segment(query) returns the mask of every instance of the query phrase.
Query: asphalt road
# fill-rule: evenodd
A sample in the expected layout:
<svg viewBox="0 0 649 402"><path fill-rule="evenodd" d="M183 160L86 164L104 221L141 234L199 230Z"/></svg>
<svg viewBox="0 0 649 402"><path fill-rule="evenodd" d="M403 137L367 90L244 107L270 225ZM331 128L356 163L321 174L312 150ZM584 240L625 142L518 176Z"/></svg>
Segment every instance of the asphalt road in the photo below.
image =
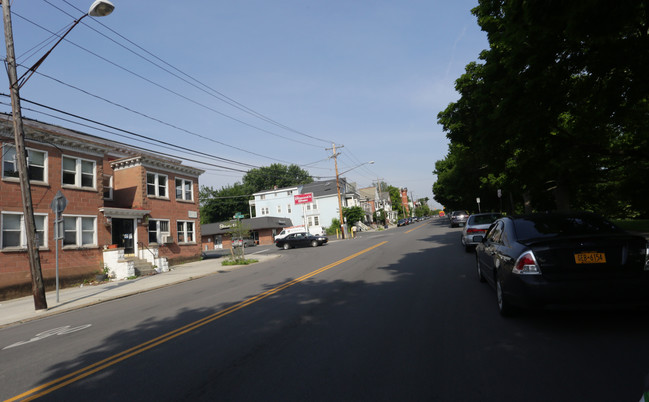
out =
<svg viewBox="0 0 649 402"><path fill-rule="evenodd" d="M334 242L323 247L286 250L258 247L246 251L280 253L280 258L197 280L0 330L0 399L41 394L44 400L77 401L154 400L159 401L206 400L339 401L343 400L524 401L638 401L649 369L649 315L646 311L614 310L528 312L507 320L497 314L494 289L477 281L472 254L465 253L459 242L460 229L449 229L445 221L434 220L377 233L362 233L358 239Z"/></svg>

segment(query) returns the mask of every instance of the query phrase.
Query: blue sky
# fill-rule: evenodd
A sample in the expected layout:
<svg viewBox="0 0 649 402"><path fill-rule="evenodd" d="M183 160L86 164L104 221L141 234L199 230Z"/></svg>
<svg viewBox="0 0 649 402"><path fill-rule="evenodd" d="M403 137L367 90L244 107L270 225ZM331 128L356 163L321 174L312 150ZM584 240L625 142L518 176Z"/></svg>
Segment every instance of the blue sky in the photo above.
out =
<svg viewBox="0 0 649 402"><path fill-rule="evenodd" d="M118 131L78 125L78 121L24 101L24 116L174 155L186 163L206 170L199 183L218 188L240 181L248 166L267 166L273 163L295 163L322 180L335 177L331 146L340 145L339 170L360 187L372 186L378 179L397 187L407 187L415 198L429 197L434 208L432 191L434 163L446 155L449 143L437 121L437 114L458 97L453 85L468 63L475 60L488 43L470 11L478 0L324 1L167 1L161 6L149 0L126 1L114 0L115 12L98 20L87 16L52 53L21 90L21 98L154 139L147 144ZM14 39L20 74L50 48L46 41L88 10L91 0L14 0L12 4ZM188 149L225 159L217 160L189 153ZM2 96L2 111L10 113L9 99ZM159 148L160 141L172 144L171 148ZM355 167L371 160L374 164Z"/></svg>

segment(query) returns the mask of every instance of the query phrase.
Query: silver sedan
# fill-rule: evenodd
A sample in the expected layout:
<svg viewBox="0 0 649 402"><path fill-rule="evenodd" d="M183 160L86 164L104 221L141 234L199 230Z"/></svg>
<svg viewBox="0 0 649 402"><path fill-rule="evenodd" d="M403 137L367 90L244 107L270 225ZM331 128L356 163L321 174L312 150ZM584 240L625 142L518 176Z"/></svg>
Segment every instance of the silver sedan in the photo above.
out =
<svg viewBox="0 0 649 402"><path fill-rule="evenodd" d="M473 236L484 236L487 230L494 221L502 216L502 214L493 212L483 213L470 215L463 229L461 240L462 244L467 252L469 252L479 243L473 240Z"/></svg>

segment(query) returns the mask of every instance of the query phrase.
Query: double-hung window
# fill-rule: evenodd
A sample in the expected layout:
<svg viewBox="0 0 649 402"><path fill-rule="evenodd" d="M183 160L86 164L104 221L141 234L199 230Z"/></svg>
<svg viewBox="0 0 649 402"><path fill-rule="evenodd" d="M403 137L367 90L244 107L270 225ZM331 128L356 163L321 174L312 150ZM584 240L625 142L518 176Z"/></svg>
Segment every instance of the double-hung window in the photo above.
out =
<svg viewBox="0 0 649 402"><path fill-rule="evenodd" d="M193 201L193 182L190 180L176 178L175 182L176 192L176 199L179 200Z"/></svg>
<svg viewBox="0 0 649 402"><path fill-rule="evenodd" d="M156 173L147 173L147 195L154 197L168 198L168 193L167 188L168 176Z"/></svg>
<svg viewBox="0 0 649 402"><path fill-rule="evenodd" d="M103 195L105 200L112 200L113 198L113 176L111 175L104 175L103 178Z"/></svg>
<svg viewBox="0 0 649 402"><path fill-rule="evenodd" d="M1 216L1 223L2 229L1 233L2 239L2 248L27 248L27 242L24 219L22 213L11 213L3 212ZM35 221L37 246L42 247L46 247L46 242L47 234L46 230L47 226L47 214L35 214L34 217Z"/></svg>
<svg viewBox="0 0 649 402"><path fill-rule="evenodd" d="M95 167L96 163L95 161L66 156L62 156L62 182L64 186L72 186L81 188L94 189L95 187Z"/></svg>
<svg viewBox="0 0 649 402"><path fill-rule="evenodd" d="M63 219L64 234L63 243L64 246L71 246L84 247L96 245L96 216L65 216L64 214Z"/></svg>
<svg viewBox="0 0 649 402"><path fill-rule="evenodd" d="M27 149L28 176L30 181L34 181L47 182L47 152L31 149ZM2 178L19 178L18 165L16 158L16 147L4 143L2 155Z"/></svg>
<svg viewBox="0 0 649 402"><path fill-rule="evenodd" d="M289 202L289 204L287 204L287 213L290 213L288 214L292 213L292 206Z"/></svg>
<svg viewBox="0 0 649 402"><path fill-rule="evenodd" d="M177 221L177 225L178 243L191 243L195 242L195 236L194 221Z"/></svg>
<svg viewBox="0 0 649 402"><path fill-rule="evenodd" d="M281 205L277 205L277 213L280 214L281 214L281 209L282 211Z"/></svg>
<svg viewBox="0 0 649 402"><path fill-rule="evenodd" d="M163 243L163 236L170 236L170 232L169 225L170 224L169 220L165 220L149 219L148 225L149 235L149 243Z"/></svg>

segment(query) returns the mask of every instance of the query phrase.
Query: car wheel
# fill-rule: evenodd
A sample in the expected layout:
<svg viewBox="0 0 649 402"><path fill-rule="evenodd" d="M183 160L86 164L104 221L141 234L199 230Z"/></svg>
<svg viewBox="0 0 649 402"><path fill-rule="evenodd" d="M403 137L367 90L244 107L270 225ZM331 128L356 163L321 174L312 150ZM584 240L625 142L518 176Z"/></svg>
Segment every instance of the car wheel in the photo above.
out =
<svg viewBox="0 0 649 402"><path fill-rule="evenodd" d="M486 280L481 270L481 265L478 257L476 253L476 270L479 282L484 283Z"/></svg>
<svg viewBox="0 0 649 402"><path fill-rule="evenodd" d="M283 246L283 249L286 250L290 249L290 245L287 243L286 242Z"/></svg>
<svg viewBox="0 0 649 402"><path fill-rule="evenodd" d="M317 247L318 246L318 242L315 240L314 239L311 243L312 248L313 247Z"/></svg>
<svg viewBox="0 0 649 402"><path fill-rule="evenodd" d="M507 299L505 295L503 290L502 285L500 278L496 277L496 290L497 300L499 312L502 316L511 316L514 312L514 308Z"/></svg>

